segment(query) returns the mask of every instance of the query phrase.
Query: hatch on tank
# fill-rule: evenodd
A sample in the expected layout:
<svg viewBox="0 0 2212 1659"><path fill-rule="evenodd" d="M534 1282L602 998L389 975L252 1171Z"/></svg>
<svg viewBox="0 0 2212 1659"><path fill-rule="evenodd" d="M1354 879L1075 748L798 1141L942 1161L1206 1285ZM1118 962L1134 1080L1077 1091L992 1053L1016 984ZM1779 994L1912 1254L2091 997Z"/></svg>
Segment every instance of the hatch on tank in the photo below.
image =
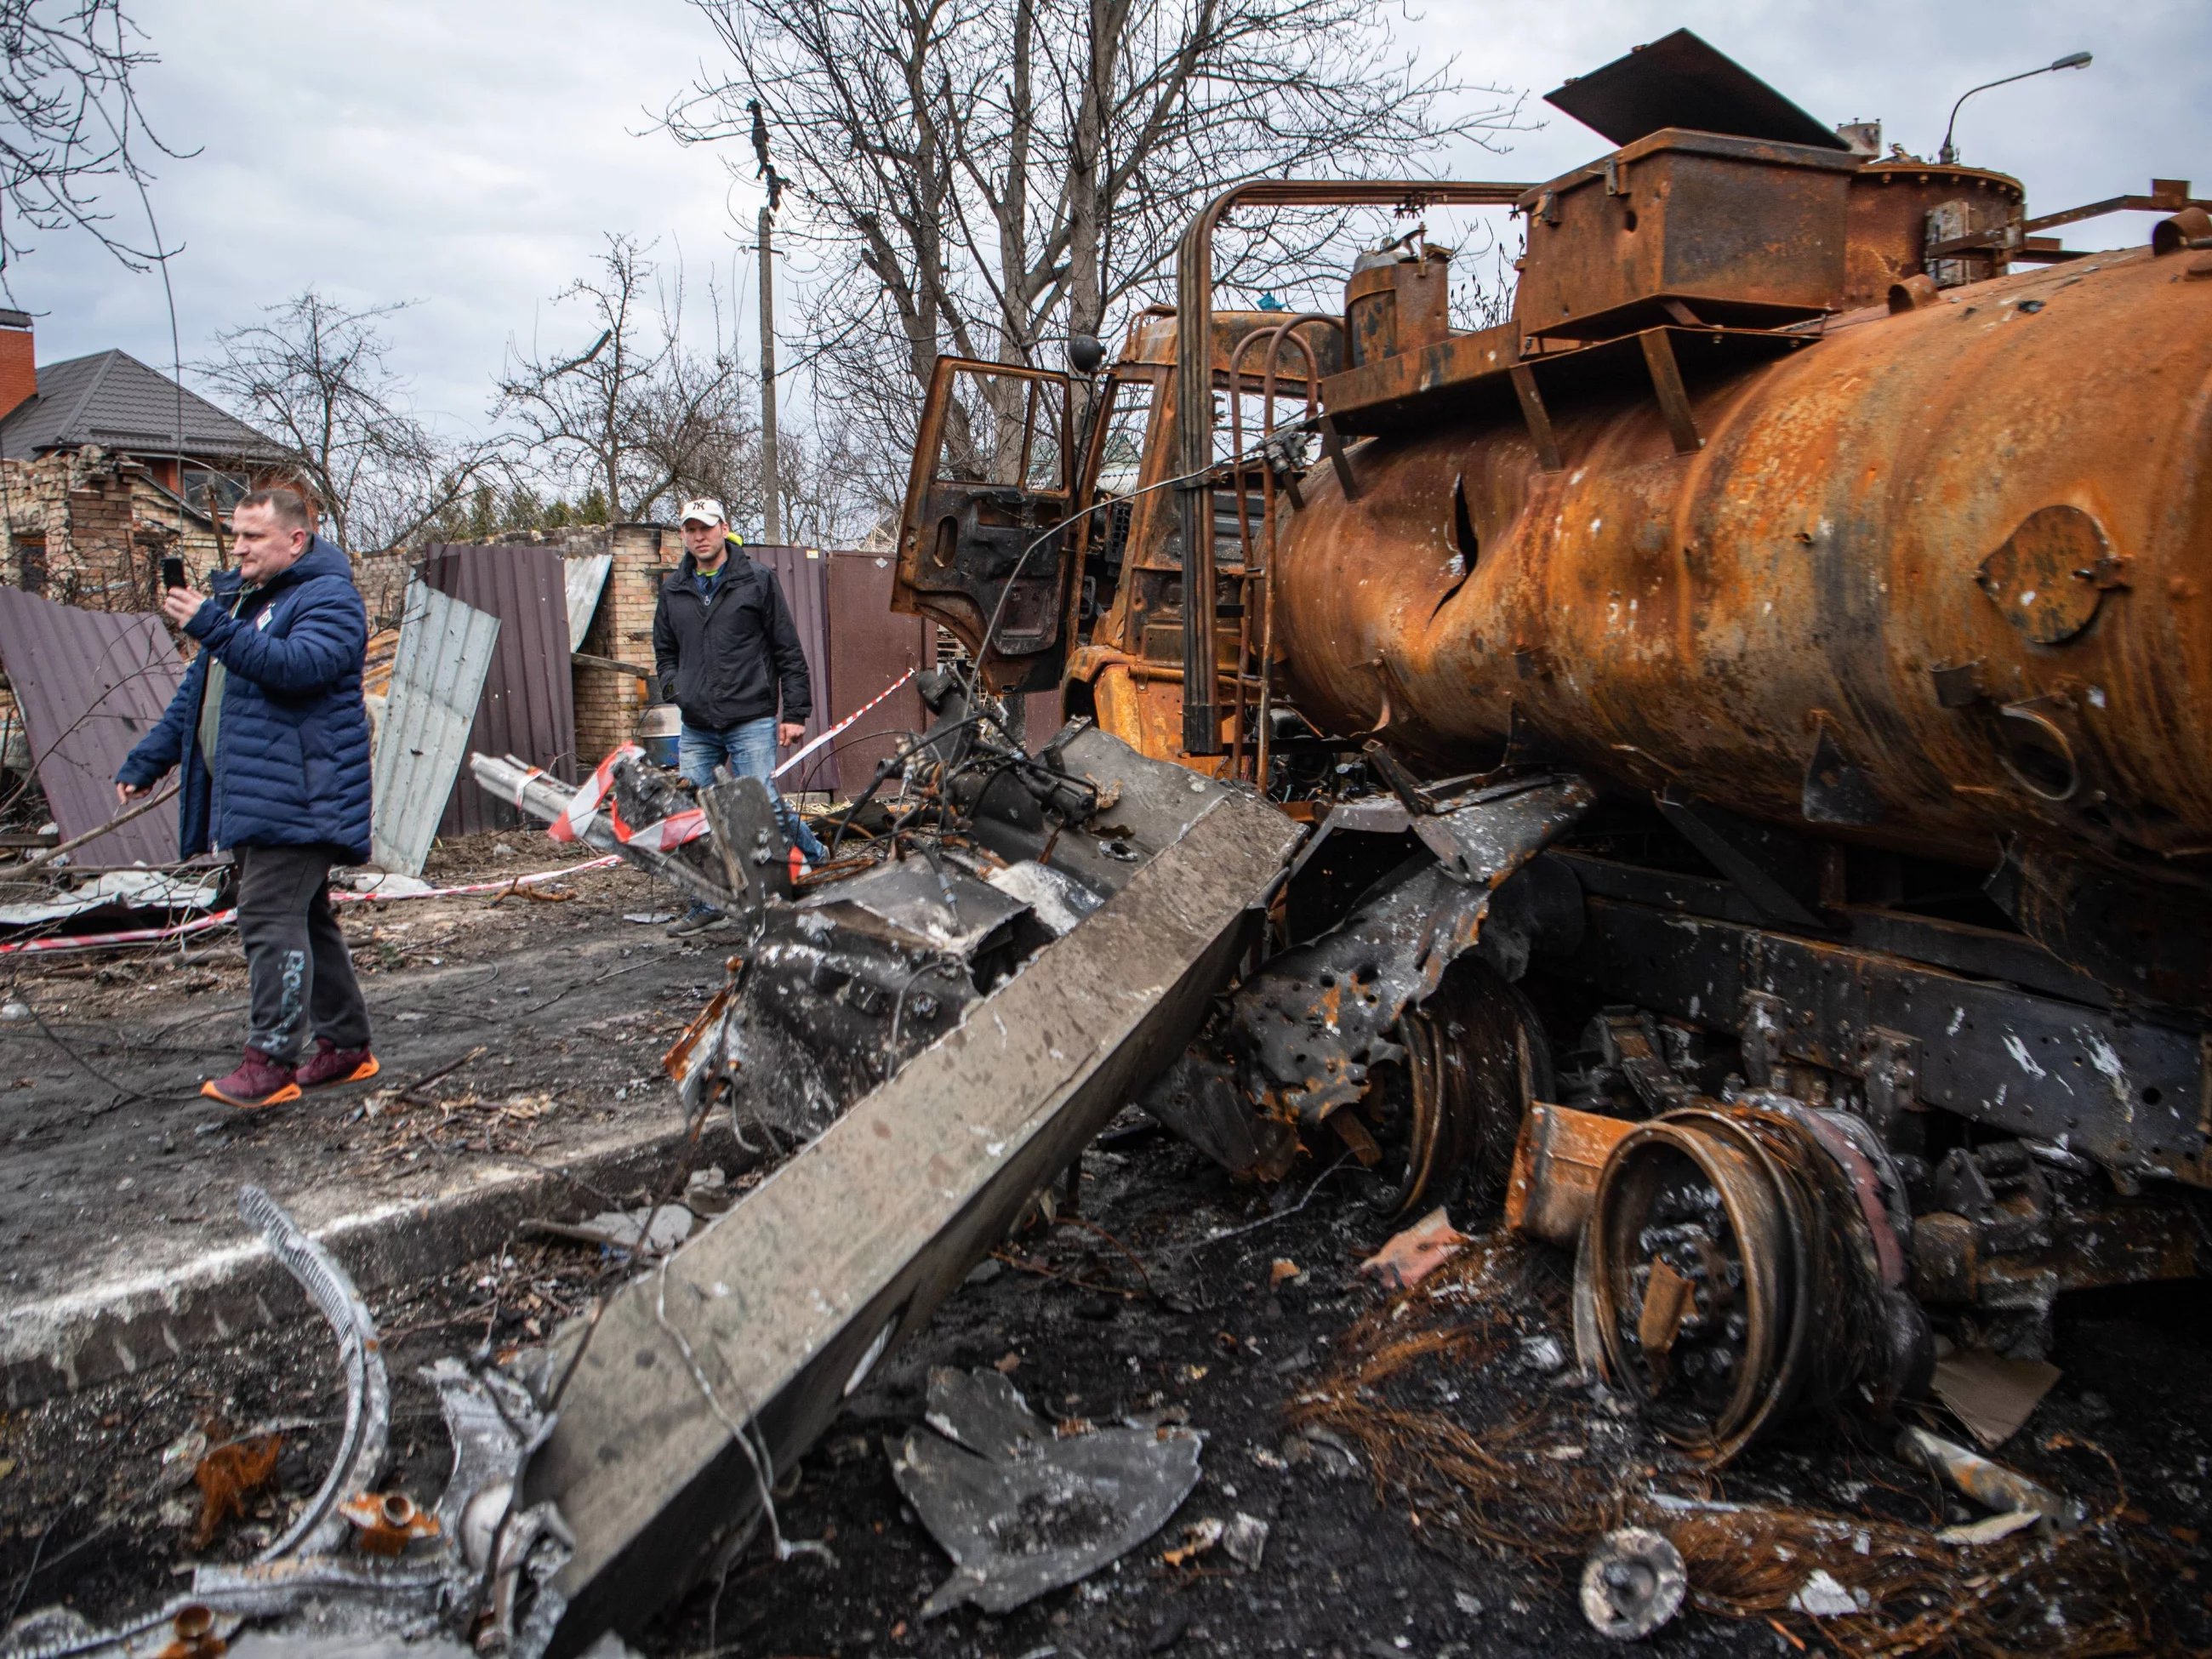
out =
<svg viewBox="0 0 2212 1659"><path fill-rule="evenodd" d="M1610 155L1529 191L1518 204L1532 219L1515 316L1523 335L1535 340L1598 340L1660 324L1771 327L1838 310L1844 302L1850 179L1865 160L1841 137L1688 30L1680 30L1553 91L1547 100L1623 147Z"/></svg>

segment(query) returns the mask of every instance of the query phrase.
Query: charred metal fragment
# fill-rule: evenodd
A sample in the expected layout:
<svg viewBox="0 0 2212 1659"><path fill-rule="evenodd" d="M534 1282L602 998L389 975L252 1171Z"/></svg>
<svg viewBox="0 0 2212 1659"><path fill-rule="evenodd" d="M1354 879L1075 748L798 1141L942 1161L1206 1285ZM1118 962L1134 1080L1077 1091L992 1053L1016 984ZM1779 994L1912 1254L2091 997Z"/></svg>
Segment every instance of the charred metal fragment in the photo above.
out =
<svg viewBox="0 0 2212 1659"><path fill-rule="evenodd" d="M453 1469L434 1516L420 1516L403 1496L387 1511L373 1486L386 1460L389 1399L377 1329L344 1269L264 1192L243 1188L240 1206L332 1326L348 1376L348 1409L337 1458L325 1484L283 1534L249 1564L198 1565L187 1593L103 1630L69 1609L41 1609L0 1632L0 1652L13 1659L130 1659L219 1653L243 1625L271 1626L283 1639L331 1636L471 1640L477 1652L539 1659L563 1605L547 1583L567 1557L571 1540L556 1509L545 1503L519 1511L514 1502L522 1463L550 1424L526 1389L496 1372L473 1373L451 1358L422 1373L437 1389L454 1454ZM379 1547L348 1552L348 1510L367 1504L389 1520Z"/></svg>
<svg viewBox="0 0 2212 1659"><path fill-rule="evenodd" d="M2087 1161L2054 1146L2025 1141L2001 1141L1975 1149L1955 1148L1936 1169L1912 1229L1913 1289L1923 1302L1955 1316L1975 1342L2017 1358L2041 1358L2050 1351L2051 1315L2057 1296L2067 1291L2191 1278L2199 1271L2201 1220L2191 1206L2173 1194L2116 1194L2097 1179Z"/></svg>
<svg viewBox="0 0 2212 1659"><path fill-rule="evenodd" d="M994 1613L1010 1611L1117 1559L1164 1527L1199 1481L1200 1437L1190 1431L1131 1425L1060 1436L1035 1415L1009 1380L991 1370L969 1375L939 1367L929 1374L927 1425L907 1434L891 1464L897 1487L955 1563L956 1571L924 1603L918 1616L926 1620L967 1602Z"/></svg>
<svg viewBox="0 0 2212 1659"><path fill-rule="evenodd" d="M1409 1206L1429 1181L1485 1146L1500 1176L1522 1109L1549 1061L1530 1015L1494 970L1488 977L1499 1017L1493 1019L1480 992L1457 995L1424 1023L1418 1010L1442 990L1452 965L1480 943L1494 893L1591 804L1590 787L1572 775L1543 775L1455 797L1447 811L1428 811L1406 780L1399 811L1426 848L1384 877L1334 929L1310 944L1274 957L1240 987L1205 1048L1180 1059L1144 1097L1148 1109L1170 1121L1184 1096L1223 1111L1226 1073L1258 1115L1310 1131L1368 1094L1376 1067L1394 1064L1411 1067L1413 1133L1406 1183L1394 1190L1392 1208ZM1516 973L1527 959L1525 936L1504 961ZM1510 1109L1485 1100L1495 1086L1514 1093Z"/></svg>
<svg viewBox="0 0 2212 1659"><path fill-rule="evenodd" d="M958 1023L977 996L969 954L938 945L925 933L900 928L852 907L842 916L831 907L774 911L734 956L731 981L667 1057L687 1106L726 1105L740 1139L750 1146L763 1125L776 1151L819 1134L844 1109Z"/></svg>
<svg viewBox="0 0 2212 1659"><path fill-rule="evenodd" d="M848 1387L921 1323L1030 1199L1188 1037L1249 944L1301 831L1273 810L1182 769L1147 761L1092 729L1064 744L1065 776L1085 782L1136 860L1127 865L1097 850L1099 830L1061 834L1050 863L1107 894L1095 912L965 1012L964 1018L848 1109L753 1193L605 1306L563 1395L560 1422L530 1468L523 1501L556 1503L574 1528L577 1553L552 1584L569 1601L553 1650L574 1654L611 1624L635 1622L689 1581L720 1538L757 1512L763 1495L753 1468L786 1469L834 1416ZM1012 778L1009 787L1035 810L1035 797Z"/></svg>
<svg viewBox="0 0 2212 1659"><path fill-rule="evenodd" d="M390 1413L389 1386L375 1324L350 1278L327 1249L302 1232L288 1213L258 1187L246 1185L240 1193L240 1216L259 1231L271 1252L300 1284L338 1338L340 1364L346 1379L347 1406L337 1454L319 1488L285 1529L256 1559L264 1563L305 1551L326 1553L343 1540L347 1524L333 1514L339 1501L372 1486L386 1456Z"/></svg>
<svg viewBox="0 0 2212 1659"><path fill-rule="evenodd" d="M1588 932L1580 948L1557 965L1568 978L1669 1018L1727 1025L1749 994L1773 999L1769 1023L1776 1060L1828 1074L1831 1090L1863 1097L1866 1035L1879 1030L1913 1039L1920 1051L1912 1085L1917 1107L1938 1107L2006 1133L2063 1144L2124 1176L2169 1175L2202 1185L2212 1179L2200 1114L2203 1066L2198 1036L2191 1030L1974 975L1917 961L1881 948L1799 937L1593 892L1587 898ZM1918 1110L1898 1111L1893 1083L1887 1083L1893 1125L1906 1132L1922 1120ZM1945 945L1945 930L1930 926L1918 935ZM1743 1076L1755 1081L1753 1057L1747 1053ZM1594 860L1575 866L1597 878Z"/></svg>
<svg viewBox="0 0 2212 1659"><path fill-rule="evenodd" d="M2014 844L1984 887L2029 937L2118 994L2160 1006L2199 1013L2212 1012L2212 895L2186 889L2150 890L2039 847Z"/></svg>
<svg viewBox="0 0 2212 1659"><path fill-rule="evenodd" d="M1849 760L1825 719L1820 724L1814 752L1807 765L1802 793L1802 814L1810 823L1860 826L1879 823L1884 815L1879 796L1865 773Z"/></svg>
<svg viewBox="0 0 2212 1659"><path fill-rule="evenodd" d="M1146 1091L1142 1102L1145 1109L1176 1134L1236 1176L1278 1180L1290 1170L1300 1146L1296 1130L1287 1122L1255 1114L1238 1084L1236 1067L1227 1061L1195 1053L1187 1054Z"/></svg>
<svg viewBox="0 0 2212 1659"><path fill-rule="evenodd" d="M699 793L699 802L713 834L713 842L729 893L744 900L745 908L758 910L772 900L787 899L792 892L790 848L765 781L750 776L720 780Z"/></svg>

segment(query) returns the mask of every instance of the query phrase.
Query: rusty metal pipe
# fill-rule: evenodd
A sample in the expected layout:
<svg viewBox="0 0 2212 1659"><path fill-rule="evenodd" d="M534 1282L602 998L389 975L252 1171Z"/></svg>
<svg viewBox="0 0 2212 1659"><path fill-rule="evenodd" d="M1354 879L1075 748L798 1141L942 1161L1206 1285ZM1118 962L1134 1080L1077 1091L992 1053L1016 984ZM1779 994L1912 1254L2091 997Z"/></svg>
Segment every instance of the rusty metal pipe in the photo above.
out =
<svg viewBox="0 0 2212 1659"><path fill-rule="evenodd" d="M1545 474L1520 424L1440 418L1364 446L1357 501L1317 473L1281 552L1277 605L1291 694L1307 715L1338 732L1379 726L1392 744L1457 771L1500 752L1516 729L1621 784L1654 791L1678 781L1726 806L1774 821L1805 823L1808 773L1824 743L1864 780L1870 810L1823 831L1984 866L2014 834L2158 874L2212 858L2212 289L2140 250L1950 291L1946 301L1899 313L1857 313L1782 362L1733 374L1699 368L1694 343L1680 341L1702 450L1678 456L1657 402L1632 376L1554 412L1565 470ZM1451 568L1455 484L1478 535L1479 556L1462 579Z"/></svg>
<svg viewBox="0 0 2212 1659"><path fill-rule="evenodd" d="M1262 472L1262 538L1265 549L1261 588L1262 623L1256 719L1257 726L1254 781L1263 793L1267 787L1271 744L1268 719L1272 690L1274 644L1274 580L1280 544L1279 490L1272 463ZM1305 313L1277 327L1271 337L1295 341L1307 357L1306 416L1310 422L1317 412L1320 374L1317 356L1311 342L1294 331L1304 322L1320 314ZM1278 347L1272 343L1267 347L1262 397L1263 419L1273 431ZM1341 337L1343 325L1340 319L1334 320Z"/></svg>
<svg viewBox="0 0 2212 1659"><path fill-rule="evenodd" d="M1254 569L1242 459L1245 454L1241 421L1241 368L1246 350L1255 343L1262 343L1262 441L1275 429L1274 411L1279 353L1284 343L1295 344L1305 356L1305 403L1309 420L1317 410L1321 370L1313 344L1296 331L1316 323L1342 330L1341 319L1327 313L1295 313L1271 330L1253 331L1239 341L1231 356L1229 368L1233 454L1240 459L1237 475L1238 528L1248 598ZM1261 471L1263 555L1259 571L1263 621L1256 719L1254 781L1265 788L1269 747L1267 721L1269 698L1273 614L1273 582L1277 540L1277 489L1273 468L1263 459ZM1240 650L1237 707L1238 769L1241 774L1243 729L1243 653ZM1249 618L1240 623L1241 643L1249 645Z"/></svg>

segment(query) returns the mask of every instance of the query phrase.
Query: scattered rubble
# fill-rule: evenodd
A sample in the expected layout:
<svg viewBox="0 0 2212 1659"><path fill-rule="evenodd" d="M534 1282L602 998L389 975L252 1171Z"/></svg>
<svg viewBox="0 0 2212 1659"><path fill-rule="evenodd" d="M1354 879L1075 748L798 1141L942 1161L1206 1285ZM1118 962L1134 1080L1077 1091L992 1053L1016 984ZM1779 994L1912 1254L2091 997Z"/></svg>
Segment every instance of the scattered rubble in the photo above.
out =
<svg viewBox="0 0 2212 1659"><path fill-rule="evenodd" d="M1382 1249L1360 1264L1361 1274L1374 1277L1387 1288L1399 1290L1413 1286L1450 1259L1472 1241L1451 1226L1444 1206L1439 1206L1416 1224L1394 1236Z"/></svg>
<svg viewBox="0 0 2212 1659"><path fill-rule="evenodd" d="M28 1316L10 1322L3 1565L18 1583L0 1658L342 1642L495 1652L890 1651L1579 1652L1647 1637L1745 1650L2131 1652L2203 1643L2204 1330L2169 1315L2203 1304L2204 932L2172 722L2128 689L2050 679L2052 650L2163 661L2142 602L2187 537L2020 496L1926 553L1905 529L1822 512L1845 471L1774 436L1857 422L1845 447L1940 483L1969 443L1896 453L1911 400L1942 380L1938 276L1990 278L1990 303L2076 356L2197 327L2159 262L2212 226L2178 180L2160 183L2154 246L2027 292L2020 192L1975 174L1998 216L1887 295L1863 267L1918 252L1960 178L1865 160L1692 37L1680 33L1553 95L1598 124L1689 99L1732 131L1613 134L1637 152L1547 185L1257 183L1221 197L1182 243L1176 316L1146 315L1107 377L1152 399L1180 509L1097 526L1063 425L1054 491L916 470L895 580L902 601L962 636L967 665L915 677L931 719L817 824L829 854L809 868L759 780L691 784L625 744L578 788L546 772L574 747L560 654L503 637L529 754L476 753L465 819L525 815L603 858L536 872L518 836L480 848L497 882L422 882L474 693L425 724L413 712L488 672L490 617L439 603L477 645L442 666L419 617L395 649L380 757L384 877L341 897L377 919L357 942L392 974L447 969L470 922L532 937L477 986L424 979L387 1030L443 1024L380 1089L252 1122L164 1115L149 1054L191 1052L190 1012L148 1035L117 1010L222 961L220 893L143 871L60 895L46 875L0 922L51 930L103 907L197 908L187 922L0 941L9 963L131 942L179 950L9 981L6 1038L74 1079L22 1159ZM1423 232L1361 256L1343 319L1214 313L1210 236L1241 198L1255 204L1516 203L1563 234L1532 246L1514 325L1455 337ZM1543 317L1530 311L1640 190L1712 166L1841 259L1739 249L1685 297L1630 272ZM81 1271L143 1180L162 1194L146 1237L197 1228L234 1186L266 1249L141 1254L126 1281ZM252 1182L264 1147L279 1140L377 1212L296 1216ZM1643 571L1668 497L1697 540L1595 633L1578 620L1595 573ZM582 964L514 915L585 910L610 860L632 878ZM654 1136L618 1182L574 1153L574 1116L626 1115ZM1058 681L1072 720L1045 744L988 690ZM1685 245L1735 225L1685 193L1642 234ZM1899 580L1855 589L1870 628L1839 628L1831 574L1887 559ZM136 1134L123 1171L67 1168L53 1141ZM1277 348L1304 354L1307 419L1275 429ZM1262 343L1268 437L1247 451L1239 362ZM289 1413L260 1384L313 1350L330 1375ZM2014 419L1993 360L1953 422ZM1771 623L1741 624L1778 545L1791 550ZM641 935L685 902L720 917L691 945ZM280 1271L321 1315L267 1339ZM434 936L388 905L483 899ZM390 1266L434 1215L439 1273ZM76 1446L104 1460L96 1498L54 1467ZM1767 495L1716 517L1717 489L1755 475ZM1231 458L1213 455L1213 390L1228 392ZM957 362L923 412L933 459ZM1908 210L1860 214L1869 179ZM212 1387L176 1374L220 1350Z"/></svg>

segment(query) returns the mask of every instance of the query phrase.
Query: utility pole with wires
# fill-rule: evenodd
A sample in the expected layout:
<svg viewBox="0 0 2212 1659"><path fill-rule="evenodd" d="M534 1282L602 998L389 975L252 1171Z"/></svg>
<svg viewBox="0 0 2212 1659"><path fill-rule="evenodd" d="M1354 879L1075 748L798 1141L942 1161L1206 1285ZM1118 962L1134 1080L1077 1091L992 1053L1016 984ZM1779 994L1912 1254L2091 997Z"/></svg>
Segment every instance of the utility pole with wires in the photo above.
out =
<svg viewBox="0 0 2212 1659"><path fill-rule="evenodd" d="M769 545L781 544L780 470L776 412L775 319L773 265L773 221L784 186L790 182L775 171L769 154L769 135L763 106L755 99L747 105L751 116L751 140L759 162L756 175L765 182L769 198L759 211L757 224L762 411L762 477L764 538Z"/></svg>

